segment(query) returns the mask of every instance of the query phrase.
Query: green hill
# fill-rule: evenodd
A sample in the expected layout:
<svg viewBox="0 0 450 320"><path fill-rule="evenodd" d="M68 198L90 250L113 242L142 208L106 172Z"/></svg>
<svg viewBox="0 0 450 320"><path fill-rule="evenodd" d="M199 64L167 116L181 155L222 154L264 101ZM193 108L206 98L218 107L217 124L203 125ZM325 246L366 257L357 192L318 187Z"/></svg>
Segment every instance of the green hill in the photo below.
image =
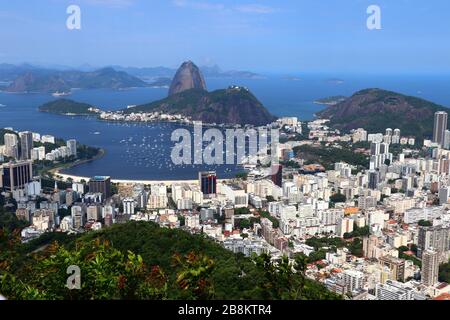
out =
<svg viewBox="0 0 450 320"><path fill-rule="evenodd" d="M57 299L126 299L266 299L339 299L318 283L304 278L302 271L305 265L298 259L299 272L294 273L291 268L287 268L287 260L274 266L266 256L252 260L240 254L235 254L201 235L192 235L182 230L161 228L157 224L142 222L130 222L126 224L118 224L103 230L86 234L76 238L54 234L63 245L52 245L30 256L29 253L53 239L50 233L44 242L39 239L25 245L19 245L8 253L0 254L0 262L3 266L0 276L0 292L12 299L52 298ZM67 276L66 271L67 265L78 265L81 269L82 279L85 283L81 290L68 291L65 287ZM13 243L12 238L0 237L0 249L6 247L1 243Z"/></svg>
<svg viewBox="0 0 450 320"><path fill-rule="evenodd" d="M399 128L402 135L408 135L415 136L419 138L428 138L432 136L432 132L434 121L434 113L438 111L444 111L449 110L445 107L423 99L380 89L366 89L356 93L344 101L329 107L317 114L318 117L330 119L331 126L347 132L352 129L363 128L372 133L380 132L384 132L386 128Z"/></svg>
<svg viewBox="0 0 450 320"><path fill-rule="evenodd" d="M277 119L270 114L267 110L248 89L240 87L229 87L231 88L218 90L210 92L200 89L190 89L170 96L164 99L146 104L123 110L124 113L153 112L159 111L170 114L179 114L191 117L194 120L202 121L207 123L230 124L240 124L265 125Z"/></svg>
<svg viewBox="0 0 450 320"><path fill-rule="evenodd" d="M69 99L60 99L53 101L49 102L39 107L39 111L65 115L69 114L78 115L94 115L97 113L90 109L94 108L93 106L88 104L84 103L77 102Z"/></svg>

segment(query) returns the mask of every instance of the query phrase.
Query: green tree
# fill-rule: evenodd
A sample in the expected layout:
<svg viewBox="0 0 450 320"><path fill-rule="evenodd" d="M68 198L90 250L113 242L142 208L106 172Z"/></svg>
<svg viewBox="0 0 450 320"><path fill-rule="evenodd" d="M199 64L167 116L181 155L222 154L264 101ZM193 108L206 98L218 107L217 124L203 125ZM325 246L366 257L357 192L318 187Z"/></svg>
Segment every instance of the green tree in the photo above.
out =
<svg viewBox="0 0 450 320"><path fill-rule="evenodd" d="M0 274L0 290L8 299L62 299L66 300L81 299L85 300L98 299L162 299L166 297L167 287L167 281L166 277L160 268L156 266L148 269L141 256L130 251L125 254L114 248L107 242L94 241L89 243L82 243L75 249L69 250L55 243L46 250L45 258L35 257L33 265L29 268L29 272L26 277L19 280L11 274ZM67 268L72 265L78 266L81 271L81 290L70 290L66 287L67 277Z"/></svg>
<svg viewBox="0 0 450 320"><path fill-rule="evenodd" d="M423 220L423 219L419 221L418 220L418 224L419 226L428 227L432 226L432 222L427 220Z"/></svg>

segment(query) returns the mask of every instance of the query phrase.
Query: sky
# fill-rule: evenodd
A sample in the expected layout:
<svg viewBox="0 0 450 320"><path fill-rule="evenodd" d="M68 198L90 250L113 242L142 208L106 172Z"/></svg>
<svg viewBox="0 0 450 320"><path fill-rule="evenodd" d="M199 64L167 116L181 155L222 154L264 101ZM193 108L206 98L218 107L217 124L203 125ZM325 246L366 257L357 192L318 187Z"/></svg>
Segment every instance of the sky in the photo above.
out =
<svg viewBox="0 0 450 320"><path fill-rule="evenodd" d="M117 65L142 67L158 66L177 67L182 61L190 59L199 65L218 65L227 70L247 70L272 73L287 72L295 73L310 72L403 73L407 72L450 73L450 0L280 0L276 1L262 0L69 0L0 0L0 62L79 66L85 64L96 66ZM71 30L66 27L66 21L70 15L66 13L68 5L78 5L80 9L81 30ZM369 5L377 5L381 11L381 29L369 30L367 26Z"/></svg>

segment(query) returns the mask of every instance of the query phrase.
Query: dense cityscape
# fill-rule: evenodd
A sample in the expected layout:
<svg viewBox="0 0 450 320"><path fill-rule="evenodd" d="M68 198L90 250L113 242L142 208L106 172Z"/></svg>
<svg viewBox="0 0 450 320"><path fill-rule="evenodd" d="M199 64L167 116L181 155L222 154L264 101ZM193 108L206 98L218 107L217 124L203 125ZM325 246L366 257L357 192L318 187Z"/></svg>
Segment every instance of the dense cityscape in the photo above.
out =
<svg viewBox="0 0 450 320"><path fill-rule="evenodd" d="M362 127L345 135L327 126L327 120L318 119L304 124L294 117L281 118L272 125L281 127L284 141L277 146L277 156L280 163L272 175L267 174L269 168L257 165L233 179L222 180L213 172L199 172L198 182L185 182L142 184L138 182L132 184L115 183L110 177L96 176L87 181L73 177L60 182L56 173L53 187L44 187L39 176L33 169L33 163L44 160L55 162L68 157L77 158L77 141L71 140L50 152L43 146L33 147L40 143L55 144L55 137L29 132L15 132L9 127L1 147L0 185L6 209L13 210L17 218L29 224L21 232L22 242L28 242L48 232L75 234L89 232L132 221L153 222L165 228L179 228L193 234L202 233L232 252L250 256L268 253L275 262L285 256L293 258L301 252L309 258L305 276L321 283L329 290L348 299L361 300L404 300L449 299L450 287L439 275L439 268L448 263L449 251L450 216L448 212L450 196L448 177L450 170L450 132L447 128L447 112L436 112L432 140L420 140L416 137L402 136L400 130L388 128L382 133L369 133ZM298 148L302 146L339 146L341 142L361 146L356 150L367 157L367 169L362 170L351 163L335 162L331 170L327 170L319 163L307 163L300 155Z"/></svg>
<svg viewBox="0 0 450 320"><path fill-rule="evenodd" d="M389 0L318 1L306 0L31 0L2 2L0 6L0 244L0 317L6 318L8 306L14 315L56 317L122 314L127 317L142 310L143 317L172 317L184 319L277 318L353 317L373 314L404 319L422 309L433 316L450 300L450 84L449 1Z"/></svg>

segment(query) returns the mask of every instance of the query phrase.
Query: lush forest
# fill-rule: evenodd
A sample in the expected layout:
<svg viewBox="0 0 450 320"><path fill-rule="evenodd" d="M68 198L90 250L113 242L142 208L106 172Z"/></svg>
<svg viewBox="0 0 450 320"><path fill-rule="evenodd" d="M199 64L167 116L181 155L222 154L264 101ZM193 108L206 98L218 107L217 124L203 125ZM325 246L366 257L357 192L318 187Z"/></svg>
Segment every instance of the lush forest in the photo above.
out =
<svg viewBox="0 0 450 320"><path fill-rule="evenodd" d="M347 133L352 129L363 128L370 133L384 132L386 128L399 128L403 136L414 136L420 140L425 137L432 137L433 123L434 112L446 110L447 108L438 104L415 97L405 95L398 93L375 88L360 90L344 101L323 110L318 113L319 117L330 119L331 126Z"/></svg>
<svg viewBox="0 0 450 320"><path fill-rule="evenodd" d="M90 110L94 106L84 103L80 103L72 100L66 99L59 99L54 101L49 102L39 107L39 111L44 112L48 112L58 114L64 114L85 115L92 115L97 113Z"/></svg>
<svg viewBox="0 0 450 320"><path fill-rule="evenodd" d="M231 252L202 235L192 235L182 230L161 228L156 224L144 222L130 222L126 224L118 224L113 227L75 237L62 234L48 234L45 239L39 239L26 244L21 244L18 237L16 222L8 221L0 225L0 292L10 299L309 299L340 299L340 297L328 291L320 284L305 278L304 273L306 268L307 258L302 255L297 256L294 263L290 265L287 257L275 264L267 255L249 258ZM70 290L66 287L68 275L67 268L72 265L79 266L81 273L81 290ZM9 219L16 219L9 215Z"/></svg>
<svg viewBox="0 0 450 320"><path fill-rule="evenodd" d="M326 170L333 170L335 162L345 162L351 165L357 166L360 168L367 168L369 161L368 157L366 155L359 153L355 153L353 149L350 145L341 147L323 146L302 145L293 149L297 157L304 159L306 164L318 163L324 166Z"/></svg>

